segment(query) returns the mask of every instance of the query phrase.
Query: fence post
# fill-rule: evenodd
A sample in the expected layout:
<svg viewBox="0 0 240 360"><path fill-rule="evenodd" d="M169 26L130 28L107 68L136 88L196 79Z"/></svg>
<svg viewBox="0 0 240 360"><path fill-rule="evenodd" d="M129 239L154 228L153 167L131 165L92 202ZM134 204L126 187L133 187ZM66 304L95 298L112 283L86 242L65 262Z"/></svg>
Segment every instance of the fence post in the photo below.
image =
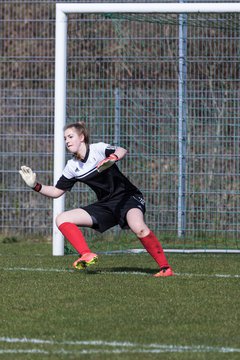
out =
<svg viewBox="0 0 240 360"><path fill-rule="evenodd" d="M120 133L121 115L121 99L120 90L119 88L115 88L114 93L114 109L115 113L114 118L114 145L116 146L120 146L120 138L121 134ZM115 236L119 235L120 230L118 225L114 229Z"/></svg>
<svg viewBox="0 0 240 360"><path fill-rule="evenodd" d="M187 94L187 14L180 14L179 17L179 125L178 130L179 152L179 162L178 185L178 237L184 236L186 231L186 198L185 194L186 190L186 154L187 132L187 100L186 102ZM184 2L184 0L180 0L180 2Z"/></svg>
<svg viewBox="0 0 240 360"><path fill-rule="evenodd" d="M115 146L120 145L120 92L119 88L115 88L114 92L115 98L115 110L114 127L114 144Z"/></svg>

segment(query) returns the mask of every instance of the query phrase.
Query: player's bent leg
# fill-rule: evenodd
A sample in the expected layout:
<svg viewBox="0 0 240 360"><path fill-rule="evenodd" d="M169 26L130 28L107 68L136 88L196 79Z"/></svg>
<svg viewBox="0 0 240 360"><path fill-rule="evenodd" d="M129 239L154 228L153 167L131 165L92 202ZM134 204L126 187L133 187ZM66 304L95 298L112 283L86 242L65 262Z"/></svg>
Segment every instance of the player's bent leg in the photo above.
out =
<svg viewBox="0 0 240 360"><path fill-rule="evenodd" d="M98 259L97 254L91 252L86 241L84 236L80 230L77 225L88 227L92 227L93 223L91 216L83 209L76 209L67 211L60 214L56 219L56 223L59 229L62 233L81 256L73 263L73 267L79 270L85 269L87 267L96 263Z"/></svg>
<svg viewBox="0 0 240 360"><path fill-rule="evenodd" d="M126 217L127 222L131 230L135 233L138 238L141 238L148 235L150 232L150 230L146 224L145 225L143 213L141 210L137 208L132 208L134 209L131 209L127 212Z"/></svg>
<svg viewBox="0 0 240 360"><path fill-rule="evenodd" d="M61 224L65 222L69 222L74 224L78 226L91 227L92 227L93 223L93 222L92 218L88 212L83 209L75 209L71 210L63 212L56 217L56 225L59 227Z"/></svg>
<svg viewBox="0 0 240 360"><path fill-rule="evenodd" d="M160 242L155 235L147 226L144 221L143 214L139 209L135 208L128 211L126 218L129 226L132 231L136 234L144 247L157 263L160 267L160 271L153 276L157 277L164 277L173 276L174 274L168 262Z"/></svg>

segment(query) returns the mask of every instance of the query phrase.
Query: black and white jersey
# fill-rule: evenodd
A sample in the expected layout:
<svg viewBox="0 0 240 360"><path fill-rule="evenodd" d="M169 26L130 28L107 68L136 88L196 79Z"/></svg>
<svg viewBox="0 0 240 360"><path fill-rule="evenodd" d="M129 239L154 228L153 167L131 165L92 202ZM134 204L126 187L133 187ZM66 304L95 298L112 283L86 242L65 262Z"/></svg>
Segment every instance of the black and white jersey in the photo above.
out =
<svg viewBox="0 0 240 360"><path fill-rule="evenodd" d="M120 197L137 193L139 193L139 191L120 171L116 164L98 174L97 168L97 164L116 150L116 147L110 145L102 142L90 144L85 157L83 160L79 160L74 157L67 162L62 175L58 181L56 187L63 190L70 190L77 181L82 182L88 185L96 194L98 201L105 201L111 198Z"/></svg>

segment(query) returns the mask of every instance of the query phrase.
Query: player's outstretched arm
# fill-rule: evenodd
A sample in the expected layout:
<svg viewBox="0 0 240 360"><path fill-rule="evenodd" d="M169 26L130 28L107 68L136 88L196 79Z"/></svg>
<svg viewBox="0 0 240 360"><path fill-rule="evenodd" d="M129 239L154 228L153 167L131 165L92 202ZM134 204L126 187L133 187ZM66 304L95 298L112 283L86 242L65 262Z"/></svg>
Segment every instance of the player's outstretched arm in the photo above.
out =
<svg viewBox="0 0 240 360"><path fill-rule="evenodd" d="M57 198L64 194L65 191L57 188L53 186L49 186L41 184L36 181L36 173L34 173L30 167L25 166L21 166L21 170L19 172L22 178L26 184L28 186L35 191L40 193L45 196L53 198Z"/></svg>
<svg viewBox="0 0 240 360"><path fill-rule="evenodd" d="M115 162L120 160L126 155L127 151L127 150L121 147L118 147L115 151L115 152L110 155L106 158L104 159L97 165L97 169L99 173L107 169L112 166Z"/></svg>

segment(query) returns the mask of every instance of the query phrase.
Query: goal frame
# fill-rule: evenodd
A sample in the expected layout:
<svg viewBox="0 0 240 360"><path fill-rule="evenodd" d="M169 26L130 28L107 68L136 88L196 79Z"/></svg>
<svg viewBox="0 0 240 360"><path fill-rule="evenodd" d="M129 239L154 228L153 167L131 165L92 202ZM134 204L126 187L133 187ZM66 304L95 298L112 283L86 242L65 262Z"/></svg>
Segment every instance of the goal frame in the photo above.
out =
<svg viewBox="0 0 240 360"><path fill-rule="evenodd" d="M65 147L63 135L63 129L65 125L66 113L66 86L67 64L67 32L68 14L75 13L166 13L182 14L193 13L240 13L240 3L186 3L181 2L177 3L56 3L56 18L55 22L56 26L55 41L55 102L54 109L55 113L54 118L54 185L61 175L65 164ZM53 238L52 253L55 257L64 255L64 238L58 229L55 223L55 219L57 215L64 211L65 205L65 195L61 197L53 200ZM217 252L239 252L236 250L220 250ZM187 249L180 252L187 252ZM206 250L201 251L206 252Z"/></svg>

